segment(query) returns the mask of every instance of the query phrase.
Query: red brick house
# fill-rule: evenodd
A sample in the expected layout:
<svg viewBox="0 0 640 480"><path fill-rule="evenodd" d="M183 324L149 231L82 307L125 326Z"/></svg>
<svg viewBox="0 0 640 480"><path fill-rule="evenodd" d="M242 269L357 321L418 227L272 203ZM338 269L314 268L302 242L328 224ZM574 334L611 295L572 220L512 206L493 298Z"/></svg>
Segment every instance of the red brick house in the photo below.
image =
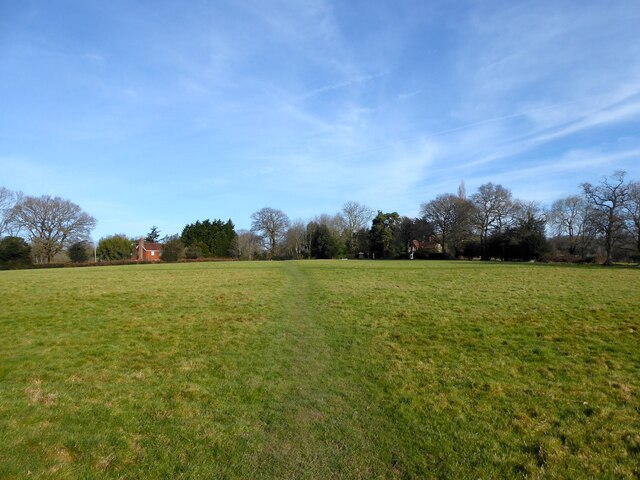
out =
<svg viewBox="0 0 640 480"><path fill-rule="evenodd" d="M415 252L417 252L421 250L427 252L442 253L442 247L433 237L429 237L429 238L423 241L416 240L412 240L408 242L408 250L409 256L412 260Z"/></svg>
<svg viewBox="0 0 640 480"><path fill-rule="evenodd" d="M150 242L145 241L143 238L138 241L134 255L134 259L137 261L159 261L162 250L162 244L158 243Z"/></svg>

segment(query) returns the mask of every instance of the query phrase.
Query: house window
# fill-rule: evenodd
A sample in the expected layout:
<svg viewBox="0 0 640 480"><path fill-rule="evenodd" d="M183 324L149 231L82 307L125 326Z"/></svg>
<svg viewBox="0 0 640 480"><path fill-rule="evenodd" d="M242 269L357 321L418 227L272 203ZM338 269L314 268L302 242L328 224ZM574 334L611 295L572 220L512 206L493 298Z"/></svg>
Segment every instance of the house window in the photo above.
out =
<svg viewBox="0 0 640 480"><path fill-rule="evenodd" d="M155 254L155 252L153 251L151 251L151 256L154 256Z"/></svg>

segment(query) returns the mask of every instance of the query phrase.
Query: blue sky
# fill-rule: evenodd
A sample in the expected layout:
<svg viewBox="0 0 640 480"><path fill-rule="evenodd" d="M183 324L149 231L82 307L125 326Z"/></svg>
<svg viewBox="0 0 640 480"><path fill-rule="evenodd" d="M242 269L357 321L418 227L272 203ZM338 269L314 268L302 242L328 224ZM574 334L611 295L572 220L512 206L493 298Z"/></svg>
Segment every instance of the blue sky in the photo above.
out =
<svg viewBox="0 0 640 480"><path fill-rule="evenodd" d="M157 224L163 234L179 233L184 225L198 219L231 218L238 228L249 228L251 213L267 205L284 210L292 219L337 212L346 200L355 200L381 210L416 216L420 205L440 193L455 192L463 179L469 194L485 181L504 184L519 198L547 202L579 191L578 185L624 168L633 180L640 177L640 3L634 1L536 1L532 2L261 0L227 1L0 1L0 185L32 195L50 194L69 198L98 219L95 238L114 233L141 235Z"/></svg>

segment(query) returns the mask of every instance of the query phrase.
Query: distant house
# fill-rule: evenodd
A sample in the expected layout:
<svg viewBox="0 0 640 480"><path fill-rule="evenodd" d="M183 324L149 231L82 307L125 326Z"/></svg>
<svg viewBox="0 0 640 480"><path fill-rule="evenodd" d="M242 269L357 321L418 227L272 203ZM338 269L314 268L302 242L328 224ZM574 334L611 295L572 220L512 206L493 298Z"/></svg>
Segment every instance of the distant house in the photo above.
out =
<svg viewBox="0 0 640 480"><path fill-rule="evenodd" d="M150 242L145 241L144 239L140 239L136 246L136 250L134 254L134 259L137 261L159 261L162 251L162 244L158 243Z"/></svg>
<svg viewBox="0 0 640 480"><path fill-rule="evenodd" d="M416 240L410 240L408 243L408 248L409 258L413 259L415 252L422 251L426 253L442 253L442 247L432 236L427 239L422 241Z"/></svg>
<svg viewBox="0 0 640 480"><path fill-rule="evenodd" d="M429 238L424 241L420 243L420 248L424 250L436 253L442 253L442 245L438 242L436 241L435 237L431 236Z"/></svg>

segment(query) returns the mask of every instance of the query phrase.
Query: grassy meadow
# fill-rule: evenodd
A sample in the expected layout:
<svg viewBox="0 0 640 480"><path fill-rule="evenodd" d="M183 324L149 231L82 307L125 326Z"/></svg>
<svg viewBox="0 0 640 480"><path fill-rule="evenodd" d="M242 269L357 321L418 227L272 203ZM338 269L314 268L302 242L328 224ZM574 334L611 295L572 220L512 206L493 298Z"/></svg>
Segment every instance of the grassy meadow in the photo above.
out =
<svg viewBox="0 0 640 480"><path fill-rule="evenodd" d="M174 264L0 272L0 479L184 478L391 478L640 478L640 269L468 262L374 261L292 261L272 262Z"/></svg>

